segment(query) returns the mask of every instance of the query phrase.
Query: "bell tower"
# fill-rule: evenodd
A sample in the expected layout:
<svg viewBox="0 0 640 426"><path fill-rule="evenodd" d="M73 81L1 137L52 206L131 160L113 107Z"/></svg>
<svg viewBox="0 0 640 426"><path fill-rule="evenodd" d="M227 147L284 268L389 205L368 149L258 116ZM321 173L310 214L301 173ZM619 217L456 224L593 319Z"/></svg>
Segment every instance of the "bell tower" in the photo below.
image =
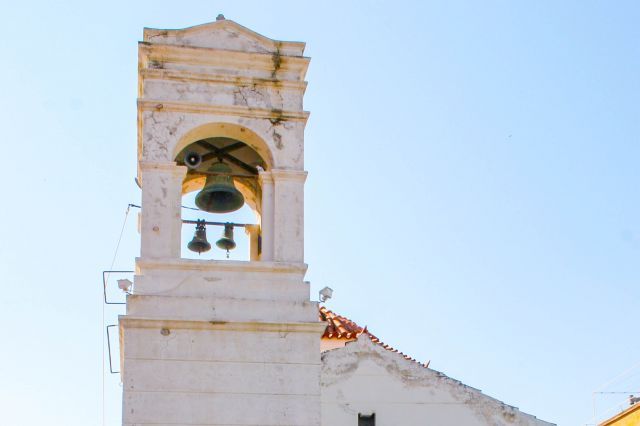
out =
<svg viewBox="0 0 640 426"><path fill-rule="evenodd" d="M305 282L303 200L306 174L303 161L304 131L308 114L303 110L304 78L310 60L303 55L304 43L271 40L219 15L215 22L179 30L144 29L144 39L139 45L138 152L138 179L143 194L140 218L141 245L132 292L127 297L126 314L119 318L123 391L123 425L189 425L320 426L320 336L325 326L318 321L317 303L310 301L309 284ZM250 244L248 261L182 258L181 227L196 225L197 233L189 248L202 253L211 247L203 234L214 225L225 231L218 247L232 250L234 229L245 228ZM255 213L256 224L236 224L225 221L183 221L181 205L184 194L197 190L196 205L203 212L223 214L247 204Z"/></svg>

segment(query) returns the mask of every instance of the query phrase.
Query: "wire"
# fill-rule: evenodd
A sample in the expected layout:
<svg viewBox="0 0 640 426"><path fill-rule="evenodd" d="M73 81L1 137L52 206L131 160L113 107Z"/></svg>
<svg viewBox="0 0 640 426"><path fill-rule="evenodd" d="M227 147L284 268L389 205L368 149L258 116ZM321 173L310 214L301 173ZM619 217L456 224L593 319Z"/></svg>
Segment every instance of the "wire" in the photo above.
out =
<svg viewBox="0 0 640 426"><path fill-rule="evenodd" d="M113 270L117 255L125 228L129 212L131 207L139 207L134 205L129 204L125 213L125 217L122 226L117 242L114 252L109 270L106 277L105 287L108 283L110 276L110 271Z"/></svg>
<svg viewBox="0 0 640 426"><path fill-rule="evenodd" d="M101 302L102 308L102 324L101 328L102 334L102 378L102 425L104 426L106 421L105 410L105 346L104 342L105 338L105 328L103 327L105 322L105 304ZM109 270L112 270L116 260L120 245L127 221L131 206L139 208L140 207L129 203L126 210L124 219L114 252ZM110 273L108 273L105 282L105 287L108 284Z"/></svg>
<svg viewBox="0 0 640 426"><path fill-rule="evenodd" d="M598 392L605 389L609 386L630 373L635 369L639 367L640 367L640 362L638 362L638 363L629 368L616 376L612 379L607 382L603 385L598 388Z"/></svg>
<svg viewBox="0 0 640 426"><path fill-rule="evenodd" d="M594 420L597 416L596 399L596 394L600 394L605 389L614 383L630 373L637 368L640 367L640 361L616 376L597 388L597 390L592 392L592 396L593 416Z"/></svg>
<svg viewBox="0 0 640 426"><path fill-rule="evenodd" d="M616 403L600 411L601 412L600 417L604 416L605 414L608 418L611 414L611 413L624 411L625 407L628 403L628 399L624 398L626 399L621 400L617 400ZM599 424L598 419L598 416L594 415L591 420L598 422L597 424Z"/></svg>
<svg viewBox="0 0 640 426"><path fill-rule="evenodd" d="M198 211L201 211L201 209L187 206L181 205L181 208ZM134 204L129 203L128 207L133 207L141 209L141 206Z"/></svg>
<svg viewBox="0 0 640 426"><path fill-rule="evenodd" d="M620 391L602 392L595 392L593 393L600 394L629 394L640 393L640 391L636 390L637 391Z"/></svg>

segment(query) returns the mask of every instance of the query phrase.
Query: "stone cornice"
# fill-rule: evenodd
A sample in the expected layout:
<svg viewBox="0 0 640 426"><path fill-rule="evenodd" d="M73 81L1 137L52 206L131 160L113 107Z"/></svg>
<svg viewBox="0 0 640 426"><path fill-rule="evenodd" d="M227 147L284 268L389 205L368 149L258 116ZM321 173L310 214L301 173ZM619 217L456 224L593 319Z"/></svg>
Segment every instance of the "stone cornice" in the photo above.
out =
<svg viewBox="0 0 640 426"><path fill-rule="evenodd" d="M266 87L285 88L291 89L306 90L307 85L307 81L299 81L257 78L238 76L233 77L220 75L197 73L180 70L174 70L148 68L140 70L140 76L144 79L153 79L170 80L182 82L199 82L213 84L231 84L237 86L250 86L254 85Z"/></svg>
<svg viewBox="0 0 640 426"><path fill-rule="evenodd" d="M303 276L306 273L307 265L303 263L273 262L259 261L208 260L190 259L154 259L136 258L136 269L138 274L142 270L194 270L203 272L212 271L217 271L263 273L282 273L299 275Z"/></svg>
<svg viewBox="0 0 640 426"><path fill-rule="evenodd" d="M244 35L251 39L258 41L262 48L272 51L278 50L284 54L294 56L302 56L306 43L297 41L284 41L271 39L229 19L223 19L198 25L180 29L158 29L145 27L143 31L143 38L145 42L153 43L158 41L164 44L170 44L183 43L189 40L192 36L202 32L210 33L217 28L224 28L226 31Z"/></svg>
<svg viewBox="0 0 640 426"><path fill-rule="evenodd" d="M139 161L139 169L145 171L149 171L168 172L177 177L183 178L186 174L188 169L184 166L180 166L173 162L161 162Z"/></svg>
<svg viewBox="0 0 640 426"><path fill-rule="evenodd" d="M155 328L201 330L237 331L252 332L283 332L290 333L294 332L311 333L321 333L326 328L326 324L321 322L301 323L288 323L246 322L206 321L160 319L131 317L127 315L119 315L119 321L120 329L127 328Z"/></svg>
<svg viewBox="0 0 640 426"><path fill-rule="evenodd" d="M304 171L295 170L279 169L271 169L271 175L274 181L274 182L291 181L303 182L306 180L308 172Z"/></svg>
<svg viewBox="0 0 640 426"><path fill-rule="evenodd" d="M254 108L238 106L229 106L202 104L197 104L186 102L180 102L161 100L138 99L138 111L162 111L204 114L227 115L254 118L261 118L282 120L307 121L310 113L306 111L287 111L272 109Z"/></svg>
<svg viewBox="0 0 640 426"><path fill-rule="evenodd" d="M272 72L276 75L292 71L296 76L296 80L303 81L310 61L309 57L295 56L287 56L268 53L245 52L210 48L168 45L139 42L139 63L140 69L147 68L149 61L156 61L160 63L177 63L227 68L236 70L241 69L255 69Z"/></svg>

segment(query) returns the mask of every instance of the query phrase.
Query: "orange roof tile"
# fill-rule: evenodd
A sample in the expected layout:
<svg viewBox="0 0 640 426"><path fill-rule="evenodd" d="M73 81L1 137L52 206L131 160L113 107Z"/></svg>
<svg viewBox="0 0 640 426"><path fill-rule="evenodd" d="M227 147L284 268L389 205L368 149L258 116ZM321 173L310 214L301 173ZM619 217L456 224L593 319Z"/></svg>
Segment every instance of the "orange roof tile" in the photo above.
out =
<svg viewBox="0 0 640 426"><path fill-rule="evenodd" d="M370 338L372 342L381 346L385 349L399 354L406 359L417 363L424 367L428 367L430 362L422 363L384 343L379 339L368 331L366 326L362 327L353 321L343 316L337 314L328 309L324 306L320 306L319 311L319 320L328 324L322 336L323 339L338 339L353 340L357 339L360 335L365 334Z"/></svg>
<svg viewBox="0 0 640 426"><path fill-rule="evenodd" d="M327 339L355 339L365 330L354 322L347 318L334 313L323 306L320 306L319 313L320 321L327 322L327 326L323 335L322 338Z"/></svg>

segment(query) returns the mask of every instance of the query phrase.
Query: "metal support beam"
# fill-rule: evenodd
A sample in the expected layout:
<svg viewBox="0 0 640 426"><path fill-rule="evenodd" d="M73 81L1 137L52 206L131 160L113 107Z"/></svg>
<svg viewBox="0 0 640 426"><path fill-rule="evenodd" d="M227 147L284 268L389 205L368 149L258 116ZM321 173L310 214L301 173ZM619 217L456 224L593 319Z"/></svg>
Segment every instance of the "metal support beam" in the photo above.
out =
<svg viewBox="0 0 640 426"><path fill-rule="evenodd" d="M111 355L110 335L110 331L109 333L111 327L116 327L117 325L118 324L114 324L112 325L108 325L106 326L107 336L108 352L109 364L110 373L113 374L118 374L121 372L119 371L114 371L113 369Z"/></svg>
<svg viewBox="0 0 640 426"><path fill-rule="evenodd" d="M229 222L218 222L202 221L198 222L197 220L183 220L181 221L185 224L193 224L204 223L205 225L222 226L230 225L234 227L241 227L252 226L256 224L233 223Z"/></svg>
<svg viewBox="0 0 640 426"><path fill-rule="evenodd" d="M258 175L258 170L254 167L245 163L237 158L232 156L225 151L224 148L217 148L212 144L204 140L202 140L195 142L199 145L204 148L213 151L202 156L202 162L207 161L214 158L222 158L252 174L253 175ZM233 144L229 146L236 145Z"/></svg>
<svg viewBox="0 0 640 426"><path fill-rule="evenodd" d="M108 305L126 305L126 302L112 302L108 301L107 296L106 288L107 282L107 274L116 273L133 273L136 271L126 270L128 271L122 270L117 271L115 270L106 270L102 272L103 289L104 303ZM139 206L129 205L132 206L137 207Z"/></svg>

